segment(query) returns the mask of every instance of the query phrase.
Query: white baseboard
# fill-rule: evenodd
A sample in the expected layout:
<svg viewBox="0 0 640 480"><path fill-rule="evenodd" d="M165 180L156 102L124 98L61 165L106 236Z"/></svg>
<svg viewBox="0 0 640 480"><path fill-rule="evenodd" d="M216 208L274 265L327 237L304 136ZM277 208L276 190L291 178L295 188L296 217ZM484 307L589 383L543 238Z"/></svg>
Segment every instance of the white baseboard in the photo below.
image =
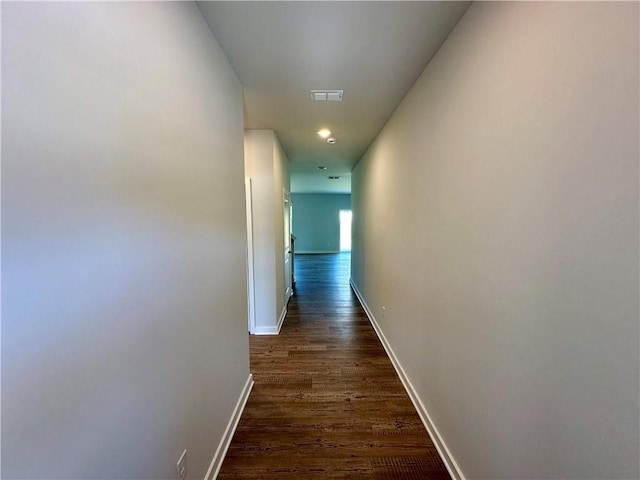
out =
<svg viewBox="0 0 640 480"><path fill-rule="evenodd" d="M219 472L234 434L254 383L251 373L249 376L242 391L232 415L227 426L207 472L203 480L215 480Z"/></svg>
<svg viewBox="0 0 640 480"><path fill-rule="evenodd" d="M258 335L278 335L282 327L287 311L287 305L285 305L283 309L279 318L276 326L256 326L251 334Z"/></svg>
<svg viewBox="0 0 640 480"><path fill-rule="evenodd" d="M460 468L456 462L428 413L426 408L418 395L394 352L366 302L356 286L350 278L350 284L388 355L401 381L420 417L446 467L453 480L464 480L465 478Z"/></svg>
<svg viewBox="0 0 640 480"><path fill-rule="evenodd" d="M278 335L279 331L277 327L275 326L257 326L252 333L254 335Z"/></svg>
<svg viewBox="0 0 640 480"><path fill-rule="evenodd" d="M277 328L277 333L279 334L286 316L287 312L287 304L285 304L281 313L280 317L278 321Z"/></svg>
<svg viewBox="0 0 640 480"><path fill-rule="evenodd" d="M316 254L331 254L340 253L340 251L338 250L328 250L324 251L318 250L319 251L313 250L306 250L300 251L296 250L295 255Z"/></svg>

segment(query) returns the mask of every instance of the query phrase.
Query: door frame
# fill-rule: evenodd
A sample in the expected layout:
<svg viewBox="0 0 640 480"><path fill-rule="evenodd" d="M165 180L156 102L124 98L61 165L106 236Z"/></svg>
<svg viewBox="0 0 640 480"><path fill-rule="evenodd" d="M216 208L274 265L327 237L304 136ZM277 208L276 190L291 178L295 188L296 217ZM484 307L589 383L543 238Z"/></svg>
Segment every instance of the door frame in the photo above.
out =
<svg viewBox="0 0 640 480"><path fill-rule="evenodd" d="M285 188L283 188L283 212L284 230L283 234L284 240L284 258L285 288L285 304L288 302L293 293L291 272L293 259L291 253L291 224L292 214L291 193Z"/></svg>
<svg viewBox="0 0 640 480"><path fill-rule="evenodd" d="M245 194L246 212L247 234L247 282L248 316L248 330L251 335L255 332L256 324L255 297L255 284L254 261L253 234L253 222L252 199L252 182L251 178L245 178Z"/></svg>

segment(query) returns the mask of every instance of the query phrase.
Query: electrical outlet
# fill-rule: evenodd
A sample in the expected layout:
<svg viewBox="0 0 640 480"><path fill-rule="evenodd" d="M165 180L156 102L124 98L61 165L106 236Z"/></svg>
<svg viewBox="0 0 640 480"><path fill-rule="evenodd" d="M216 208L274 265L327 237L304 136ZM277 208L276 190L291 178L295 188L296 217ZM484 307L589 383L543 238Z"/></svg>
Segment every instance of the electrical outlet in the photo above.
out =
<svg viewBox="0 0 640 480"><path fill-rule="evenodd" d="M177 469L177 480L185 480L187 475L187 451L186 448L180 457L176 465Z"/></svg>

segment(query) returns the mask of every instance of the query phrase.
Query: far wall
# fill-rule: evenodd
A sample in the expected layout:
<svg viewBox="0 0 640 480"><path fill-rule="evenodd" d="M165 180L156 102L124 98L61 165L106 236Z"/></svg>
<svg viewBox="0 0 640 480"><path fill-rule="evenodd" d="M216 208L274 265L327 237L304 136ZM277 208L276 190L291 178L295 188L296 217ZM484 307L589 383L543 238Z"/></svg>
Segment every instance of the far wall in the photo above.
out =
<svg viewBox="0 0 640 480"><path fill-rule="evenodd" d="M351 210L351 194L292 194L292 232L296 237L295 249L296 253L334 253L340 251L340 235L339 210Z"/></svg>

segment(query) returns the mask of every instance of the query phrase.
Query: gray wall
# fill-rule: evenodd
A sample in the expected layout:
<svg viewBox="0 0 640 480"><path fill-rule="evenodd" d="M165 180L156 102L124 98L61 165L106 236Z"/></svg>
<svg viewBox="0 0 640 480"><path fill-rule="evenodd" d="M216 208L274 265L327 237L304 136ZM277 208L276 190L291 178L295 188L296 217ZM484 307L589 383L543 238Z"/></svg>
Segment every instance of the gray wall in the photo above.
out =
<svg viewBox="0 0 640 480"><path fill-rule="evenodd" d="M284 255L284 220L283 189L289 190L289 163L273 130L246 130L244 136L245 160L245 175L252 181L252 209L253 259L256 327L252 333L265 334L277 333L277 326L285 308L288 299L285 294Z"/></svg>
<svg viewBox="0 0 640 480"><path fill-rule="evenodd" d="M638 259L639 64L637 3L489 3L474 3L371 146L353 173L354 241L352 277L466 478L638 478L639 358Z"/></svg>
<svg viewBox="0 0 640 480"><path fill-rule="evenodd" d="M190 478L203 478L249 375L246 324L246 227L244 214L242 88L195 4L187 3L4 3L2 12L2 478L175 478L175 464L184 447L188 449Z"/></svg>
<svg viewBox="0 0 640 480"><path fill-rule="evenodd" d="M277 313L281 316L286 308L290 292L286 292L285 257L284 206L284 190L290 193L290 180L289 161L285 154L277 137L274 131L272 144L273 156L274 179L273 190L273 202L275 215L273 216L275 237L274 238L275 245L276 271L276 275L274 282L276 289L276 303ZM288 286L291 283L289 270Z"/></svg>
<svg viewBox="0 0 640 480"><path fill-rule="evenodd" d="M297 253L339 252L340 248L340 233L339 210L351 210L351 194L292 194L293 210L293 233L296 237L295 249Z"/></svg>

